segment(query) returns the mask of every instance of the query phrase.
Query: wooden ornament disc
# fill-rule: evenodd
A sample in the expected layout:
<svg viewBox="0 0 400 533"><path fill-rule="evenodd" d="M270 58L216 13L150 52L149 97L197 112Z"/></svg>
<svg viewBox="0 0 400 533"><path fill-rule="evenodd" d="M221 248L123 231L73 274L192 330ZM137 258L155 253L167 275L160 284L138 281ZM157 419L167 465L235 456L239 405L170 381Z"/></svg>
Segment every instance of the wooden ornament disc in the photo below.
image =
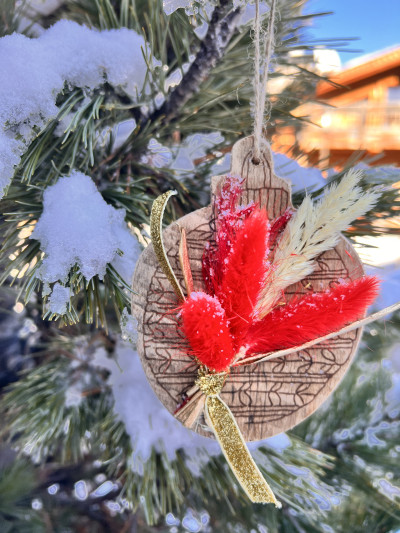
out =
<svg viewBox="0 0 400 533"><path fill-rule="evenodd" d="M325 401L342 379L357 349L362 332L360 328L303 351L278 359L234 369L224 387L221 396L231 409L246 441L260 440L288 430L309 416ZM147 377L156 394L167 409L173 413L195 381L198 367L188 356L188 343L179 330L176 309L178 302L169 282L158 264L152 245L148 245L137 263L131 287L139 294L132 297L132 314L138 319L139 331L137 348ZM240 204L256 201L266 209L271 219L280 215L291 202L290 183L274 175L271 152L266 146L260 165L252 164L253 137L248 137L237 142L232 149L231 175L246 178ZM214 226L213 208L208 206L183 217L168 227L162 235L171 266L184 289L178 254L180 232L179 227L185 227L195 290L203 290L201 259L206 242L212 239ZM322 291L338 280L347 281L361 277L364 273L361 262L351 244L343 237L335 248L317 257L317 267L312 275L295 286L289 287L288 294L311 291ZM226 176L217 176L212 179L212 196L218 192ZM213 436L200 419L195 430L203 435Z"/></svg>

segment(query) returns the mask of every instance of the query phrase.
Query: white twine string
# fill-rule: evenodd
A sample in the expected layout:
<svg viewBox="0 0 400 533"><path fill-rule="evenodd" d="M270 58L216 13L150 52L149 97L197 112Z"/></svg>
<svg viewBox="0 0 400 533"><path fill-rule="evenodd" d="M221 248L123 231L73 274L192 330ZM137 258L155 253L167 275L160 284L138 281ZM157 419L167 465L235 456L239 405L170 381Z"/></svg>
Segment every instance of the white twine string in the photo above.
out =
<svg viewBox="0 0 400 533"><path fill-rule="evenodd" d="M262 132L264 123L264 119L266 100L266 92L270 61L274 44L274 26L276 6L276 0L272 0L271 5L270 14L267 32L265 38L265 43L263 57L261 57L261 26L260 17L259 0L256 0L256 11L254 28L255 36L254 34L255 54L254 60L255 74L255 101L254 124L254 140L253 163L259 164L261 157L261 146L263 141Z"/></svg>

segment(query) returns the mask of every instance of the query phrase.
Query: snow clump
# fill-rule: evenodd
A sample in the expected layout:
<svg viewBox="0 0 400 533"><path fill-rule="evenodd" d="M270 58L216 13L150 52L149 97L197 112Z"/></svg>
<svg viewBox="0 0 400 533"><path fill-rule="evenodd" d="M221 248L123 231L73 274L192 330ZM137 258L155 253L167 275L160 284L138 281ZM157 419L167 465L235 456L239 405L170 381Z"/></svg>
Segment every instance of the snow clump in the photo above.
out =
<svg viewBox="0 0 400 533"><path fill-rule="evenodd" d="M38 276L46 283L65 282L72 267L77 264L86 281L97 275L102 279L106 272L107 263L111 264L129 285L135 264L141 251L138 241L130 232L124 219L126 210L113 208L105 202L91 178L75 170L70 176L60 178L58 182L45 190L43 200L43 212L30 238L40 240L41 249L45 254ZM57 293L54 297L54 309L60 302L58 295L61 290L57 287ZM50 298L50 305L52 305L53 294Z"/></svg>
<svg viewBox="0 0 400 533"><path fill-rule="evenodd" d="M146 75L147 68L142 51L146 46L144 39L134 31L126 28L100 31L83 26L72 21L62 20L54 25L37 38L32 39L17 33L0 38L0 70L2 74L0 84L0 198L2 197L27 146L48 122L57 117L58 111L55 98L66 88L77 87L90 92L99 87L107 81L116 89L123 90L135 100L137 93L142 90Z"/></svg>
<svg viewBox="0 0 400 533"><path fill-rule="evenodd" d="M70 289L61 285L60 283L56 283L53 288L51 295L49 299L49 309L51 313L62 315L67 312L67 305L70 299Z"/></svg>

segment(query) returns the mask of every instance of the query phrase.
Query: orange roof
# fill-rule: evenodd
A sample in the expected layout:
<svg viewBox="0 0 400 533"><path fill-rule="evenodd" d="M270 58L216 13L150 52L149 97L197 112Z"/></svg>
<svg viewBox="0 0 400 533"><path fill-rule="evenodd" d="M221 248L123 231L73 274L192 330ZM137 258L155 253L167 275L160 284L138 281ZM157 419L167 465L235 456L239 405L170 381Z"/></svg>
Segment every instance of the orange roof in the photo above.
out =
<svg viewBox="0 0 400 533"><path fill-rule="evenodd" d="M358 82L380 74L400 67L400 47L383 53L377 56L374 53L374 56L362 63L345 69L334 75L330 78L334 83L344 86L348 86ZM322 81L317 85L316 94L317 97L328 97L332 92L336 92L341 89L326 81Z"/></svg>

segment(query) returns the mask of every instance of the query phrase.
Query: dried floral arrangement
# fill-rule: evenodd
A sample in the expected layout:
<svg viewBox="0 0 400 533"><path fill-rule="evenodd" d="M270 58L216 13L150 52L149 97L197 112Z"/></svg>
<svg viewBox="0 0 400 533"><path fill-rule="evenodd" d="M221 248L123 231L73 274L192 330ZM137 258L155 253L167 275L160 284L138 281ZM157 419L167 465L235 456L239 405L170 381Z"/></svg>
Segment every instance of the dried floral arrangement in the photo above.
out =
<svg viewBox="0 0 400 533"><path fill-rule="evenodd" d="M207 292L193 292L187 287L188 295L181 308L183 330L190 343L193 355L200 363L217 372L227 371L230 366L251 357L299 345L337 330L361 317L377 295L378 279L368 276L346 283L339 280L336 285L321 293L311 292L307 295L288 301L284 290L313 272L315 257L336 246L339 236L353 221L371 208L377 199L377 193L373 191L362 194L357 184L362 174L351 170L339 185L333 186L323 199L314 204L307 196L296 213L289 209L277 219L269 221L266 212L253 203L246 206L236 206L241 190L241 180L232 177L227 180L216 203L218 214L215 244L208 243L203 258L203 277Z"/></svg>
<svg viewBox="0 0 400 533"><path fill-rule="evenodd" d="M255 202L240 205L243 179L234 175L228 176L214 202L215 216L215 231L212 240L206 244L202 258L202 290L194 287L185 229L181 229L179 258L186 291L185 295L169 261L162 239L162 218L168 199L175 193L171 190L157 198L153 205L151 217L151 233L155 254L179 301L172 311L178 316L180 331L188 341L189 355L198 365L198 377L187 398L177 409L176 417L191 428L201 412L219 442L227 460L239 483L253 502L279 504L248 451L243 437L229 408L219 395L232 370L240 365L250 365L301 350L307 344L315 344L328 337L339 334L346 327L356 328L377 295L379 283L376 277L363 276L347 281L336 279L326 290L319 292L310 289L307 294L287 294L286 290L310 275L315 269L317 257L336 246L351 222L371 209L379 197L378 190L363 191L358 185L362 176L359 171L350 170L339 184L333 185L321 199L313 203L307 196L296 212L289 207L275 219L269 219L266 210Z"/></svg>

